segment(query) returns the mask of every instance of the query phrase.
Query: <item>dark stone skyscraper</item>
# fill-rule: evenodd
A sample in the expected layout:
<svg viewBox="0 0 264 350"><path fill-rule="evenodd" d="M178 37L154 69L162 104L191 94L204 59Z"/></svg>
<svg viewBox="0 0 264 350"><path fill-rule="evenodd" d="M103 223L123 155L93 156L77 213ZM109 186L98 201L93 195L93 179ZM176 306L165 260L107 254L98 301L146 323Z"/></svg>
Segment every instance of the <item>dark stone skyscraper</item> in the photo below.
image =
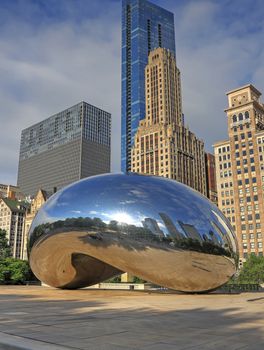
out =
<svg viewBox="0 0 264 350"><path fill-rule="evenodd" d="M18 185L24 194L34 196L40 188L51 192L59 189L75 181L90 176L110 172L110 152L111 130L111 114L104 111L85 102L81 102L76 105L56 114L45 120L22 131L18 175Z"/></svg>
<svg viewBox="0 0 264 350"><path fill-rule="evenodd" d="M148 56L149 52L158 47L162 47L168 49L175 54L175 46L174 17L172 13L164 9L145 0L123 0L122 7L122 126L121 163L122 171L131 171L131 149L138 126L141 119L145 118L145 86L144 69L148 62Z"/></svg>

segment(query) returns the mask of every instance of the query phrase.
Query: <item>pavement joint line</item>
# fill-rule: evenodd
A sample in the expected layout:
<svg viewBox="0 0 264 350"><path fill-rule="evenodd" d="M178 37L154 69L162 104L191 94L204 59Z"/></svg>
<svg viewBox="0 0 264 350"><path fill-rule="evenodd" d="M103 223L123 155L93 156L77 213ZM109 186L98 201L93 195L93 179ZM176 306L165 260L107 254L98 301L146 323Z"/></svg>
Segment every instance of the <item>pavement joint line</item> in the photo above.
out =
<svg viewBox="0 0 264 350"><path fill-rule="evenodd" d="M68 346L61 346L61 345L46 341L34 339L30 337L25 336L21 336L10 333L0 332L0 345L8 346L11 348L9 349L18 350L37 350L35 349L42 350L60 350L77 349L81 349L76 347Z"/></svg>

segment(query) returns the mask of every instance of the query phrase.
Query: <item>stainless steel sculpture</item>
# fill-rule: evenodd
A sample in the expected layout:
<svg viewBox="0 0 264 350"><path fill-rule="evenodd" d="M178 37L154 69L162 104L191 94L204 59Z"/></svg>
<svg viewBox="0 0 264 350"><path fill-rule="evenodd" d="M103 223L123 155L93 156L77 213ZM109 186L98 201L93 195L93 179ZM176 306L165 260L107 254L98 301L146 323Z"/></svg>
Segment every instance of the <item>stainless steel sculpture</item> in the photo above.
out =
<svg viewBox="0 0 264 350"><path fill-rule="evenodd" d="M30 265L36 276L48 285L61 288L78 288L94 284L126 271L153 283L180 291L193 292L212 290L225 283L236 272L237 254L237 244L231 225L215 205L202 195L181 183L160 177L146 176L135 174L106 174L85 179L71 185L53 195L39 211L31 226L29 237Z"/></svg>

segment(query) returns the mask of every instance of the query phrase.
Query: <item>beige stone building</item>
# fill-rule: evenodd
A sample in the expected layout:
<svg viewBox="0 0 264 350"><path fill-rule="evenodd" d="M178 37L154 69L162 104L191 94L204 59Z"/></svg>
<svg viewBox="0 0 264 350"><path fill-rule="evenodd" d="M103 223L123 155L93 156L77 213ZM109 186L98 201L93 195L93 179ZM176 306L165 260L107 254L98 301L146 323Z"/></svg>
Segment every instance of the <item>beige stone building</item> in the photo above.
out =
<svg viewBox="0 0 264 350"><path fill-rule="evenodd" d="M7 238L11 249L12 255L14 258L21 259L21 248L22 244L24 227L25 215L27 207L27 203L23 202L19 202L19 201L8 198L2 198L0 201L0 229L5 230L7 234Z"/></svg>
<svg viewBox="0 0 264 350"><path fill-rule="evenodd" d="M46 201L48 197L47 192L43 190L40 189L32 201L27 210L25 217L25 221L22 239L21 248L21 259L26 260L28 259L27 250L27 242L29 230L33 220L35 216L40 208Z"/></svg>
<svg viewBox="0 0 264 350"><path fill-rule="evenodd" d="M132 171L139 173L162 176L177 180L190 186L206 195L205 155L204 150L204 143L195 136L184 124L182 109L182 100L181 93L180 72L177 67L174 55L169 51L163 48L157 48L149 54L148 64L145 69L146 116L140 123L132 150Z"/></svg>
<svg viewBox="0 0 264 350"><path fill-rule="evenodd" d="M16 186L3 184L0 184L0 198L9 198L9 199L22 201L26 198L25 197L20 190L20 188Z"/></svg>
<svg viewBox="0 0 264 350"><path fill-rule="evenodd" d="M264 106L260 100L261 93L253 86L250 84L231 91L227 93L228 101L228 108L224 111L227 113L228 129L228 140L218 142L214 145L216 165L218 200L219 207L231 222L234 228L238 239L241 262L245 260L251 253L258 255L263 255L264 233L264 205L263 201L264 191Z"/></svg>

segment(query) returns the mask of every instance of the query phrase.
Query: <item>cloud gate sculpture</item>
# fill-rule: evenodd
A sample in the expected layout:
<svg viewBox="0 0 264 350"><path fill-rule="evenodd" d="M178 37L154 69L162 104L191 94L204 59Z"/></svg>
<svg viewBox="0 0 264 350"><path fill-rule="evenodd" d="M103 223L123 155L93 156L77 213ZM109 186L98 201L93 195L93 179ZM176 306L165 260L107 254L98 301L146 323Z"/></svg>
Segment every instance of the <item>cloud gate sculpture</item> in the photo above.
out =
<svg viewBox="0 0 264 350"><path fill-rule="evenodd" d="M95 284L122 273L127 272L159 285L181 291L196 292L212 290L226 283L236 270L237 262L237 242L229 222L218 209L206 198L192 189L180 183L166 178L133 174L108 174L87 178L62 189L51 197L39 211L32 224L29 235L30 265L35 275L43 282L54 287L70 289L79 288Z"/></svg>

